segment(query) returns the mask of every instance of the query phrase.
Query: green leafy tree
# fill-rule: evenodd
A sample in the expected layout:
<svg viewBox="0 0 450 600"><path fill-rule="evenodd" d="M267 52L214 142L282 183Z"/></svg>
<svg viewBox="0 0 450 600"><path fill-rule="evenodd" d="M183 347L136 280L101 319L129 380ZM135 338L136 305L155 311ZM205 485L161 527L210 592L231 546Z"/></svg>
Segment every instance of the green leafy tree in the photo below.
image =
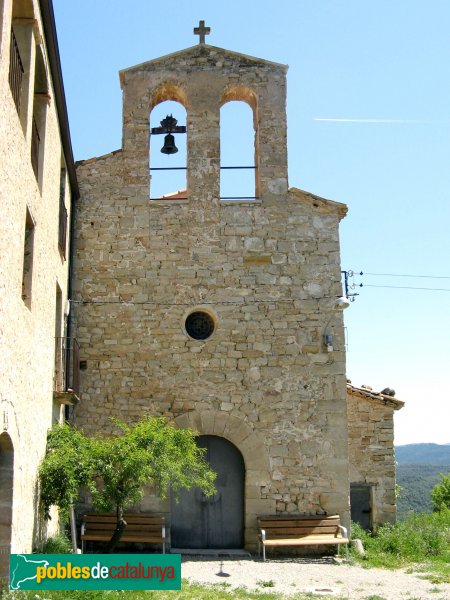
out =
<svg viewBox="0 0 450 600"><path fill-rule="evenodd" d="M124 510L142 499L146 485L153 484L161 497L165 497L170 488L176 497L182 489L188 489L194 486L199 487L208 497L215 492L214 482L216 474L211 470L204 456L205 450L197 446L195 440L197 434L188 429L178 429L168 424L164 418L156 418L147 416L132 427L118 420L113 421L120 431L120 435L110 437L99 435L89 438L67 425L55 426L49 433L47 454L42 463L40 470L41 496L47 516L51 505L56 505L66 512L77 497L79 488L84 485L89 487L95 509L101 511L115 511L117 518L116 529L108 545L108 551L112 551L119 541L125 527Z"/></svg>
<svg viewBox="0 0 450 600"><path fill-rule="evenodd" d="M433 506L433 512L439 512L445 510L450 510L450 472L447 476L441 473L440 474L441 482L436 485L433 489L431 495Z"/></svg>
<svg viewBox="0 0 450 600"><path fill-rule="evenodd" d="M92 455L90 451L91 442L79 431L65 424L55 426L49 430L47 437L47 453L40 466L39 473L41 497L46 519L50 518L50 508L53 504L59 507L63 518L67 518L71 506L78 496L80 486L89 486L94 467Z"/></svg>

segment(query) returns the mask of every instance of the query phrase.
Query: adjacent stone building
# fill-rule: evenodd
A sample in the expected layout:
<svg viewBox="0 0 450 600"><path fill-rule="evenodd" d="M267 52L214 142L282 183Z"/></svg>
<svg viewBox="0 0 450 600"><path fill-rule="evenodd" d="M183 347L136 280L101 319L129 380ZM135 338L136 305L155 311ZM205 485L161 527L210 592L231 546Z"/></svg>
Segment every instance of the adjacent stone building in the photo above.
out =
<svg viewBox="0 0 450 600"><path fill-rule="evenodd" d="M72 202L78 193L72 154L51 3L45 0L4 0L0 5L0 355L0 580L8 573L9 552L29 552L45 538L46 531L38 510L37 468L45 452L47 429L63 416L62 403L74 401L74 394L65 391L74 383L66 379L66 349L71 347L67 339L67 323L69 288L69 226Z"/></svg>
<svg viewBox="0 0 450 600"><path fill-rule="evenodd" d="M357 387L347 382L350 496L352 521L359 522L365 529L375 529L379 524L396 522L396 499L395 495L396 471L394 448L394 412L402 408L404 403L394 397L394 391L388 388L377 394L368 386Z"/></svg>

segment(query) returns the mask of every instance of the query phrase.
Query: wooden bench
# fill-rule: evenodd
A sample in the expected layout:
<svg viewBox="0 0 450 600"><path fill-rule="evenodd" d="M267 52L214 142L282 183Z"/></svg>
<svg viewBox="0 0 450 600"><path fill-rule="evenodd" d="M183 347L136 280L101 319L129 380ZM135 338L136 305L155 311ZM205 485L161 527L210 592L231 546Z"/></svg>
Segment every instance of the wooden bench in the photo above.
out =
<svg viewBox="0 0 450 600"><path fill-rule="evenodd" d="M348 559L348 536L347 529L340 524L340 519L339 515L328 516L292 514L288 515L262 515L257 517L258 527L258 556L262 545L264 562L266 558L265 547L298 546L327 545L337 545L339 554L340 545L345 544Z"/></svg>
<svg viewBox="0 0 450 600"><path fill-rule="evenodd" d="M163 548L163 553L165 553L166 536L165 521L164 516L156 514L138 514L126 513L123 518L127 523L119 542L150 543L162 544ZM83 521L81 530L82 550L84 554L85 541L109 541L114 533L116 526L116 515L113 513L88 513L83 516Z"/></svg>

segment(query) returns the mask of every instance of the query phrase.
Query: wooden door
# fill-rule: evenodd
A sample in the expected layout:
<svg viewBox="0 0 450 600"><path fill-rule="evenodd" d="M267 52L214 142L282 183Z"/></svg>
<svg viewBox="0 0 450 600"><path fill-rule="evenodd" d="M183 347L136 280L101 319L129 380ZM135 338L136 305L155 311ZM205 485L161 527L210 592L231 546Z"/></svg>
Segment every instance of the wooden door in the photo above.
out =
<svg viewBox="0 0 450 600"><path fill-rule="evenodd" d="M360 524L363 529L368 530L372 530L372 511L371 490L371 486L364 484L356 484L352 483L350 487L351 519L355 522Z"/></svg>
<svg viewBox="0 0 450 600"><path fill-rule="evenodd" d="M244 540L244 483L245 473L244 462L241 454L235 446L224 438L208 435L199 437L197 442L200 447L206 448L206 457L212 468L217 474L216 484L217 492L213 497L207 498L197 487L181 494L178 503L173 499L171 506L172 514L171 523L171 544L173 548L216 549L242 548Z"/></svg>

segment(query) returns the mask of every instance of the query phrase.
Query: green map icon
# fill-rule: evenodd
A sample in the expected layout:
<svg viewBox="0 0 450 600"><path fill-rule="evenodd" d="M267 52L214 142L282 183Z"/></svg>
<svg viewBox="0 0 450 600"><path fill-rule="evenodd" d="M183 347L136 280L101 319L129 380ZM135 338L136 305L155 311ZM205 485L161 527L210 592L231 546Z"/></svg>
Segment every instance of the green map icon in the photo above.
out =
<svg viewBox="0 0 450 600"><path fill-rule="evenodd" d="M25 555L19 554L10 556L10 590L17 590L24 589L20 587L24 582L33 580L37 578L36 569L37 566L48 566L49 562L45 560L34 560Z"/></svg>

